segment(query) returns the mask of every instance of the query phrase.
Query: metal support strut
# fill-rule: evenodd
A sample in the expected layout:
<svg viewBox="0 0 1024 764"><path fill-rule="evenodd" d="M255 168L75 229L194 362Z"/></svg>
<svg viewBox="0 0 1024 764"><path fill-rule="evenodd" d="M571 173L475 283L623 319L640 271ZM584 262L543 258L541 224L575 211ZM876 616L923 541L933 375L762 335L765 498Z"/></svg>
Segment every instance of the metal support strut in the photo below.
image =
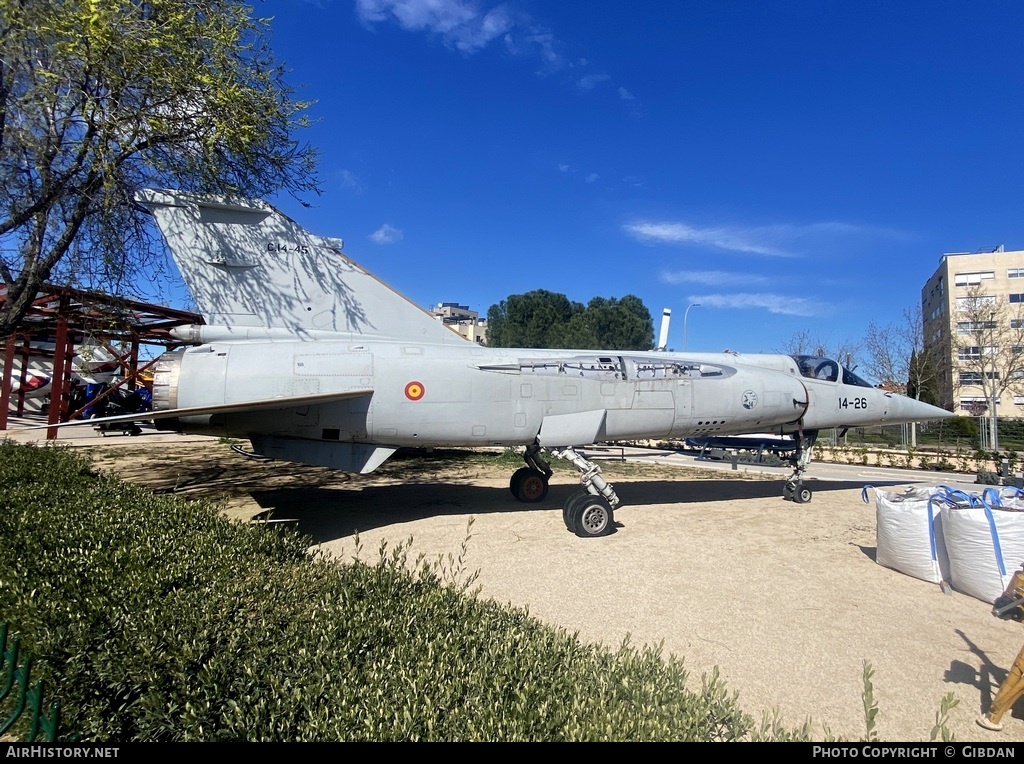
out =
<svg viewBox="0 0 1024 764"><path fill-rule="evenodd" d="M599 467L579 454L571 446L563 449L551 449L550 453L557 457L564 458L571 462L581 473L580 478L581 483L589 493L602 496L607 500L613 510L619 505L620 501L610 484L601 477Z"/></svg>
<svg viewBox="0 0 1024 764"><path fill-rule="evenodd" d="M797 434L796 441L797 446L790 461L794 471L787 480L784 487L783 494L784 498L798 503L805 503L811 500L812 494L810 490L803 485L803 476L811 460L814 446L819 432L814 430L805 432L801 431Z"/></svg>
<svg viewBox="0 0 1024 764"><path fill-rule="evenodd" d="M553 473L549 463L541 457L542 448L536 444L532 444L527 446L522 458L530 468L544 474L549 480Z"/></svg>

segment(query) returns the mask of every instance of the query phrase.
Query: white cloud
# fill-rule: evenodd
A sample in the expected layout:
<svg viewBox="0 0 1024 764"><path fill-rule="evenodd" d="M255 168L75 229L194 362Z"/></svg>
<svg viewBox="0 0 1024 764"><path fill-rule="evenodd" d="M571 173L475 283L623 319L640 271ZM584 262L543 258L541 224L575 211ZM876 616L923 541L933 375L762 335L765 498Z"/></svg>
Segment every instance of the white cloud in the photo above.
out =
<svg viewBox="0 0 1024 764"><path fill-rule="evenodd" d="M568 164L562 163L558 165L559 172L566 173L570 171L570 167Z"/></svg>
<svg viewBox="0 0 1024 764"><path fill-rule="evenodd" d="M663 271L658 278L664 283L675 285L698 284L718 286L754 285L769 283L769 278L762 276L743 273L733 273L721 271Z"/></svg>
<svg viewBox="0 0 1024 764"><path fill-rule="evenodd" d="M687 300L693 303L698 303L703 307L735 309L753 309L766 310L771 313L807 317L825 314L826 305L816 300L770 293L738 293L736 294L722 294L690 295Z"/></svg>
<svg viewBox="0 0 1024 764"><path fill-rule="evenodd" d="M424 31L439 35L447 45L467 53L475 53L506 33L515 25L506 6L500 5L486 12L482 11L473 3L462 0L356 0L357 15L367 26L393 19L402 28L408 31Z"/></svg>
<svg viewBox="0 0 1024 764"><path fill-rule="evenodd" d="M856 244L862 248L867 240L903 240L910 238L906 233L890 228L857 225L840 222L827 222L802 225L784 224L745 227L735 226L700 227L677 221L638 220L622 226L626 233L641 241L655 243L708 246L725 250L780 257L795 257L824 252L834 256L841 253L838 248Z"/></svg>
<svg viewBox="0 0 1024 764"><path fill-rule="evenodd" d="M598 85L609 80L610 76L606 74L593 74L581 77L577 81L577 85L584 90L591 90Z"/></svg>
<svg viewBox="0 0 1024 764"><path fill-rule="evenodd" d="M359 194L363 192L364 187L357 175L346 169L342 169L338 174L338 181L341 189L353 192Z"/></svg>
<svg viewBox="0 0 1024 764"><path fill-rule="evenodd" d="M402 240L403 236L403 232L399 229L394 227L389 224L384 224L379 229L369 236L370 240L377 244L383 245L395 243Z"/></svg>
<svg viewBox="0 0 1024 764"><path fill-rule="evenodd" d="M617 91L619 96L621 100L625 100L630 101L635 100L635 97L630 91L623 87L619 87Z"/></svg>
<svg viewBox="0 0 1024 764"><path fill-rule="evenodd" d="M533 28L519 39L513 34L507 34L504 39L507 50L513 55L524 56L533 53L540 59L543 65L540 73L544 74L563 69L565 65L563 58L557 51L558 43L553 34L537 28Z"/></svg>
<svg viewBox="0 0 1024 764"><path fill-rule="evenodd" d="M600 177L598 173L592 172L587 175L585 179L585 183L593 183L597 181Z"/></svg>
<svg viewBox="0 0 1024 764"><path fill-rule="evenodd" d="M467 54L474 54L495 43L502 44L511 56L540 60L539 74L545 75L556 72L589 68L591 62L580 56L568 62L560 52L564 46L552 32L514 4L497 0L355 0L357 18L368 28L378 24L392 23L407 31L436 36L447 46ZM579 87L588 90L611 78L606 74L582 74L575 79ZM619 97L627 100L632 98L625 89L619 89Z"/></svg>
<svg viewBox="0 0 1024 764"><path fill-rule="evenodd" d="M766 242L758 236L758 229L742 229L726 227L710 228L697 228L684 223L672 222L639 221L625 225L625 231L639 240L660 243L706 245L728 250L773 256L789 256L787 253Z"/></svg>

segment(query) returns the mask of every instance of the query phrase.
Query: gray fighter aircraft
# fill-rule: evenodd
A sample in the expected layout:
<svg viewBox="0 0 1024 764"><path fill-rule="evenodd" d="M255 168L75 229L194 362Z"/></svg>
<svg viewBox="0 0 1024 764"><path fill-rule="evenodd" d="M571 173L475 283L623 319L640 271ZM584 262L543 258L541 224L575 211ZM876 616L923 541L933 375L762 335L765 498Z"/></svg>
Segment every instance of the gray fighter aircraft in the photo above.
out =
<svg viewBox="0 0 1024 764"><path fill-rule="evenodd" d="M137 196L157 222L206 323L174 331L193 346L164 354L155 368L152 417L161 429L248 439L255 455L369 474L401 447L490 446L524 447L525 466L511 475L510 490L519 501L536 502L546 497L551 470L543 454L566 458L578 468L583 489L570 497L562 509L566 527L582 538L609 534L619 498L596 466L576 449L597 442L770 432L792 434L798 444L783 496L802 504L812 497L802 480L819 429L929 420L952 415L943 409L877 389L830 359L801 356L488 348L467 340L397 293L341 253L342 241L313 235L266 203L148 190Z"/></svg>

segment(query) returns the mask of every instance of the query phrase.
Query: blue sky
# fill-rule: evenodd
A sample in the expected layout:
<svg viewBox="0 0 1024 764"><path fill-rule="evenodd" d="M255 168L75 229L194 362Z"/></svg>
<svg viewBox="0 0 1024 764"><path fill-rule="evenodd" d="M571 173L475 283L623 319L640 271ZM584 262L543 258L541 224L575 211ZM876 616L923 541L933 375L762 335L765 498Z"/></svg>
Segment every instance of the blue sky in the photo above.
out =
<svg viewBox="0 0 1024 764"><path fill-rule="evenodd" d="M692 302L686 329L688 350L762 352L781 350L798 332L808 332L832 346L860 341L869 323L898 322L944 254L990 248L1024 249L1024 67L1020 55L1024 4L1012 2L736 1L652 1L269 0L255 3L256 15L273 17L273 47L299 97L317 101L309 112L317 122L299 136L319 148L324 193L308 209L285 197L270 200L316 234L345 238L345 253L421 306L455 301L481 312L510 295L544 288L577 301L634 294L650 309L657 331L663 307L674 313L668 346L683 349L683 313Z"/></svg>

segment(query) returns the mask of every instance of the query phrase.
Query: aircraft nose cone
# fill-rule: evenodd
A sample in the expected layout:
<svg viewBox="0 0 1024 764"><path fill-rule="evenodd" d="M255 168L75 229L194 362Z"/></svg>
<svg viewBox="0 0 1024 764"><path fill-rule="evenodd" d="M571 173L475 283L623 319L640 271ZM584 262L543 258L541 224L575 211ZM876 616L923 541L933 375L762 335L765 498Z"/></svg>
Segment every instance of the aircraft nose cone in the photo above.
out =
<svg viewBox="0 0 1024 764"><path fill-rule="evenodd" d="M904 396L893 395L893 415L889 421L915 422L951 418L954 414L942 408Z"/></svg>

